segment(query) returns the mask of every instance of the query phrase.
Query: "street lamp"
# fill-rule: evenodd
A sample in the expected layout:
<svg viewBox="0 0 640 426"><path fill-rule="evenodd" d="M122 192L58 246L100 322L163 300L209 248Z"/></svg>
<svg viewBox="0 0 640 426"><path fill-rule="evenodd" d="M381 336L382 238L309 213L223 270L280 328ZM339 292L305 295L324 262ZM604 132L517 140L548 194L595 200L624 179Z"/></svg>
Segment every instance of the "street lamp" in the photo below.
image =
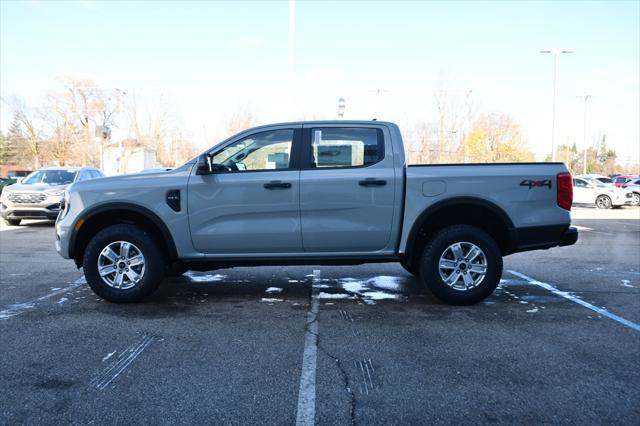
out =
<svg viewBox="0 0 640 426"><path fill-rule="evenodd" d="M119 151L118 174L122 173L123 161L124 152L123 141L122 135L120 135L119 144ZM123 98L126 94L126 92L116 87L115 90L119 95L118 115L122 118L123 106Z"/></svg>
<svg viewBox="0 0 640 426"><path fill-rule="evenodd" d="M557 90L558 62L558 58L560 54L569 53L575 53L571 50L557 49L550 49L548 50L541 50L540 53L552 53L554 56L554 71L553 94L552 119L552 161L555 161L555 136L556 106Z"/></svg>
<svg viewBox="0 0 640 426"><path fill-rule="evenodd" d="M584 103L583 132L583 174L587 174L587 104L588 100L593 97L590 95L586 95L582 96L578 96L578 98L583 99Z"/></svg>

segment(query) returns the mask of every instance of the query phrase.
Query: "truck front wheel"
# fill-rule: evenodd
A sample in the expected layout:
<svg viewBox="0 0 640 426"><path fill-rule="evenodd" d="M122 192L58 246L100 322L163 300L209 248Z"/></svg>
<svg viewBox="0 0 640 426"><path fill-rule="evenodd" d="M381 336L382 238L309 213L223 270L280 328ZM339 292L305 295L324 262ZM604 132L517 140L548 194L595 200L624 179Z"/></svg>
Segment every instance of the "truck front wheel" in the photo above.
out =
<svg viewBox="0 0 640 426"><path fill-rule="evenodd" d="M420 268L417 262L411 262L407 260L409 259L403 259L399 261L401 265L409 274L416 276L419 276L420 272Z"/></svg>
<svg viewBox="0 0 640 426"><path fill-rule="evenodd" d="M497 286L501 277L503 265L501 252L495 240L482 229L467 225L455 225L443 229L436 233L426 245L421 258L420 267L420 276L432 293L438 298L446 303L458 305L468 305L476 303L491 295Z"/></svg>
<svg viewBox="0 0 640 426"><path fill-rule="evenodd" d="M139 302L156 290L164 277L165 263L156 242L146 231L134 225L123 224L110 226L98 232L89 242L84 252L83 261L84 274L89 285L96 294L109 301L119 303Z"/></svg>

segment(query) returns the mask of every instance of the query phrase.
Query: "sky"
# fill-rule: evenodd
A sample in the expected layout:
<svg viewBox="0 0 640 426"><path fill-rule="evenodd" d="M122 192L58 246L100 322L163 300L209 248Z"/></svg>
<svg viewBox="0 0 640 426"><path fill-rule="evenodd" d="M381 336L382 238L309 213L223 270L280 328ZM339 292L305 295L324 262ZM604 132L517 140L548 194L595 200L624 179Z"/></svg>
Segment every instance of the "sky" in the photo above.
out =
<svg viewBox="0 0 640 426"><path fill-rule="evenodd" d="M587 111L587 143L605 133L608 146L616 149L622 162L640 162L640 1L511 1L488 2L386 1L373 2L295 1L295 32L289 32L289 1L224 2L220 1L162 2L75 1L71 2L0 0L0 94L4 100L16 97L36 106L48 91L56 89L56 79L67 74L93 79L102 86L123 89L129 97L163 99L172 105L184 125L201 146L211 145L224 136L224 124L236 111L252 111L260 124L303 119L336 119L338 98L346 98L345 118L390 120L408 128L418 120L435 120L434 96L442 88L460 98L469 92L478 113L507 113L520 125L531 149L541 158L550 151L553 83L553 56L538 51L557 47L575 52L559 56L556 142L582 145L584 103L578 96L591 95ZM5 131L11 120L11 110L5 100L0 103L0 127Z"/></svg>

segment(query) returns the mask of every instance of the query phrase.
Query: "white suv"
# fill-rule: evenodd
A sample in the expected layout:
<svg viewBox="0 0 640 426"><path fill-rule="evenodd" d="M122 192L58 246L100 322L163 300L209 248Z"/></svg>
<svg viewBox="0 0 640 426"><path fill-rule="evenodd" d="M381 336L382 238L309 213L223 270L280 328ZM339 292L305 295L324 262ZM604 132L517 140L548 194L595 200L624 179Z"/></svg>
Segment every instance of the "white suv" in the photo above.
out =
<svg viewBox="0 0 640 426"><path fill-rule="evenodd" d="M8 225L19 226L22 219L44 219L55 220L60 210L60 204L66 188L74 182L102 177L105 175L98 169L91 167L76 168L54 167L46 167L31 173L20 182L4 188L0 198L0 214Z"/></svg>

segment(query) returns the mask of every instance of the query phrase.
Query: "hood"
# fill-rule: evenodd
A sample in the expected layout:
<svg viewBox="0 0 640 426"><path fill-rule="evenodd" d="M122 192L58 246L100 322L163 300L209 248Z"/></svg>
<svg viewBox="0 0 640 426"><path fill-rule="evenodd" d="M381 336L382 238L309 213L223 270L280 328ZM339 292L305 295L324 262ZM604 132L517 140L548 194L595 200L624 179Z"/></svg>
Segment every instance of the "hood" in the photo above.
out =
<svg viewBox="0 0 640 426"><path fill-rule="evenodd" d="M43 183L31 184L15 183L4 188L4 190L15 191L23 191L27 192L30 191L37 191L37 192L53 190L62 190L71 184L51 184Z"/></svg>

